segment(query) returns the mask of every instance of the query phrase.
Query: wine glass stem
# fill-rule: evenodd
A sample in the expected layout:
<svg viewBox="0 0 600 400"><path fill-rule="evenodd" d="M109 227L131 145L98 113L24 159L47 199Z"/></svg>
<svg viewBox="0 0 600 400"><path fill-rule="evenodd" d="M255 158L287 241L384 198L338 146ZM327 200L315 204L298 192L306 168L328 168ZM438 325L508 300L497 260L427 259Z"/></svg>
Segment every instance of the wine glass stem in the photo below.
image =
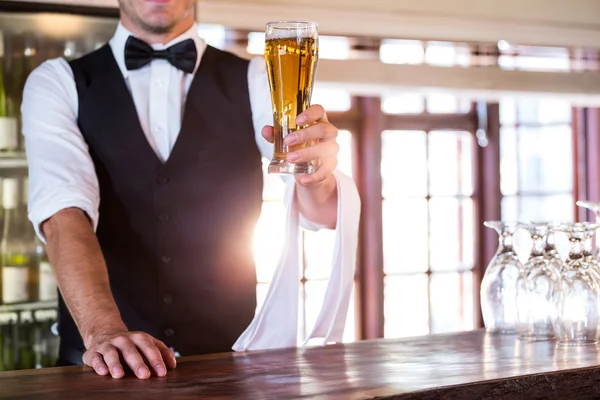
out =
<svg viewBox="0 0 600 400"><path fill-rule="evenodd" d="M545 245L544 241L544 237L540 235L532 235L532 239L533 243L531 254L532 257L541 256L544 254L544 249Z"/></svg>
<svg viewBox="0 0 600 400"><path fill-rule="evenodd" d="M514 251L513 246L513 235L505 232L501 232L499 235L499 253L513 252Z"/></svg>
<svg viewBox="0 0 600 400"><path fill-rule="evenodd" d="M572 259L578 259L582 257L583 255L583 251L582 240L580 239L575 239L573 238L570 240L571 244L569 254L569 258Z"/></svg>

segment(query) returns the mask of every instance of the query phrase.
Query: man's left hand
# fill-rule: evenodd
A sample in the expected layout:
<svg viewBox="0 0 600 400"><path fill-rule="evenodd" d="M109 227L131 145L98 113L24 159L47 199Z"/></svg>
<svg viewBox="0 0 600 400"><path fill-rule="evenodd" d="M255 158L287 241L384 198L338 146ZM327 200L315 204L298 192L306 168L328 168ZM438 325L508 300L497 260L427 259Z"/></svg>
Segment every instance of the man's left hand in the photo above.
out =
<svg viewBox="0 0 600 400"><path fill-rule="evenodd" d="M327 115L323 107L319 105L313 105L306 110L297 117L296 122L298 126L308 126L305 128L289 134L284 139L284 143L288 146L294 146L306 143L314 143L310 146L287 154L287 160L292 163L308 162L312 162L316 169L314 173L305 175L296 175L296 179L297 183L303 186L317 186L329 178L337 166L339 146L336 140L338 133L338 129L328 121ZM273 127L267 125L262 131L263 137L270 142L273 142Z"/></svg>

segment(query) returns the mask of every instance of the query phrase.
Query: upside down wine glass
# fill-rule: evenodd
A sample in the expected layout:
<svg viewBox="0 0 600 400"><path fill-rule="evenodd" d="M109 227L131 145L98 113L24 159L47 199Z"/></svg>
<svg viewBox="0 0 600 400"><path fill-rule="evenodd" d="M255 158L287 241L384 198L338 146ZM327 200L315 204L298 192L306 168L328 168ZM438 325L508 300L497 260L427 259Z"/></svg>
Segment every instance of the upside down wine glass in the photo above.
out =
<svg viewBox="0 0 600 400"><path fill-rule="evenodd" d="M560 273L561 267L559 259L547 253L548 241L548 236L551 232L549 225L545 223L527 223L519 226L528 231L532 240L532 248L528 259L517 280L517 301L518 323L517 328L520 339L529 341L548 340L554 338L554 325L556 318L555 300L560 283Z"/></svg>
<svg viewBox="0 0 600 400"><path fill-rule="evenodd" d="M497 251L487 267L482 281L480 294L482 311L485 327L488 332L509 334L516 333L517 314L516 293L516 281L523 266L520 262L513 246L513 236L519 226L515 223L495 221L485 221L484 225L495 230L499 236L499 245Z"/></svg>
<svg viewBox="0 0 600 400"><path fill-rule="evenodd" d="M567 234L570 244L570 251L560 276L561 285L556 300L557 317L554 327L558 340L559 345L567 346L574 345L594 345L598 343L600 318L600 277L598 273L598 262L595 258L590 256L591 252L591 243L593 235L600 225L596 223L583 222L570 225L563 225L559 229Z"/></svg>

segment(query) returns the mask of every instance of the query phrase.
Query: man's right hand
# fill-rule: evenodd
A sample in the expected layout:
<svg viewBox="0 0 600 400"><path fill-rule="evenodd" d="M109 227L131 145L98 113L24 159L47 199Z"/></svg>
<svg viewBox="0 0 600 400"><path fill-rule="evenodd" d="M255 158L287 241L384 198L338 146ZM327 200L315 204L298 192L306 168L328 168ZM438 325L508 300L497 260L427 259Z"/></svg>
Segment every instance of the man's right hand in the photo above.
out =
<svg viewBox="0 0 600 400"><path fill-rule="evenodd" d="M174 353L162 342L145 333L124 331L114 332L94 336L89 345L86 345L87 350L83 356L83 360L86 365L92 367L98 375L104 376L110 374L114 378L122 378L125 374L121 361L122 359L140 380L150 378L152 370L157 376L162 377L167 374L167 368L172 369L176 368L176 359Z"/></svg>

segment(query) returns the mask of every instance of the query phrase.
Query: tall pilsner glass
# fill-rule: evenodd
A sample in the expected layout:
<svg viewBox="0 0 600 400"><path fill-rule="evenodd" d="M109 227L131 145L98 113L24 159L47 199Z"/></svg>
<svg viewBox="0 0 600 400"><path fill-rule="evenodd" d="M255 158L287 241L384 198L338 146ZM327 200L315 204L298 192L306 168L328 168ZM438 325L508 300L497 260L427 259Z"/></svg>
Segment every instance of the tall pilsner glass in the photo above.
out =
<svg viewBox="0 0 600 400"><path fill-rule="evenodd" d="M287 135L305 127L296 125L296 117L308 108L310 104L318 56L318 37L317 24L312 22L296 21L275 21L267 23L266 28L265 58L268 72L274 119L274 153L273 158L268 168L268 173L301 174L309 174L315 171L315 167L311 162L291 163L286 160L287 153L304 148L313 143L290 146L286 146L283 141Z"/></svg>

